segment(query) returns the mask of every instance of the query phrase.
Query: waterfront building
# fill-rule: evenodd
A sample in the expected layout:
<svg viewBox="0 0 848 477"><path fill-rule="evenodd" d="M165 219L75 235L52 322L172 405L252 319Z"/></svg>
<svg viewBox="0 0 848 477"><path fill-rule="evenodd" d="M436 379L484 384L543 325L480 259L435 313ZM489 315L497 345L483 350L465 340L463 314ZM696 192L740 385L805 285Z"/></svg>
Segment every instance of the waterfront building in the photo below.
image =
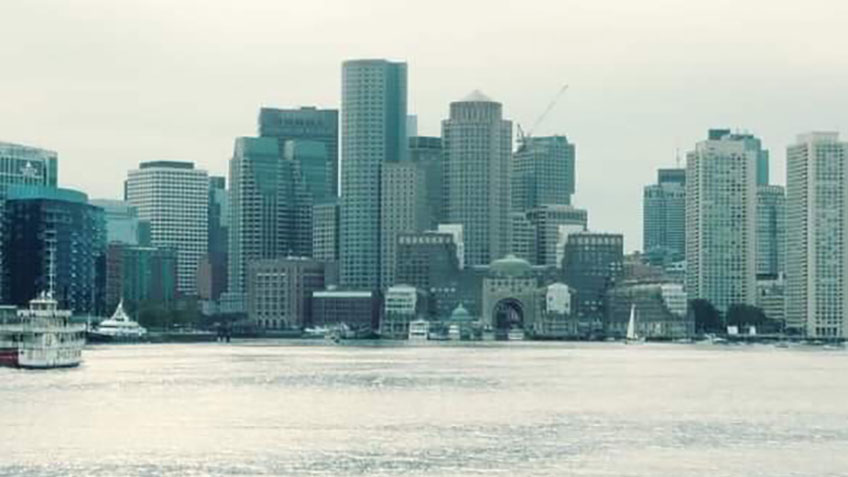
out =
<svg viewBox="0 0 848 477"><path fill-rule="evenodd" d="M511 163L511 207L513 211L519 212L547 205L571 205L571 197L575 191L575 146L564 136L550 136L548 137L525 137L520 143Z"/></svg>
<svg viewBox="0 0 848 477"><path fill-rule="evenodd" d="M319 174L328 180L328 195L335 198L338 194L339 161L338 132L338 109L321 109L314 107L304 107L293 109L283 109L262 107L259 113L259 136L277 139L280 157L285 157L286 142L293 140L297 142L308 142L311 156L321 156L323 164L323 174Z"/></svg>
<svg viewBox="0 0 848 477"><path fill-rule="evenodd" d="M118 242L110 242L106 250L105 285L105 310L114 310L122 300L126 309L133 313L143 304L167 305L174 302L177 296L178 266L177 252L173 249L167 249L134 245Z"/></svg>
<svg viewBox="0 0 848 477"><path fill-rule="evenodd" d="M502 118L502 103L493 101L477 90L466 97L450 104L450 117L442 122L442 134L447 186L447 219L449 223L463 225L465 256L465 265L485 265L504 256L509 248L509 181L512 140L512 122Z"/></svg>
<svg viewBox="0 0 848 477"><path fill-rule="evenodd" d="M488 273L482 281L482 310L481 319L484 329L491 329L497 338L505 339L511 330L520 330L528 334L537 327L536 323L542 311L542 298L538 293L539 281L530 263L511 254L501 259L493 261L489 267Z"/></svg>
<svg viewBox="0 0 848 477"><path fill-rule="evenodd" d="M574 311L580 319L581 333L593 333L599 330L603 313L604 298L606 291L618 283L623 272L623 235L610 233L583 232L569 235L565 245L562 266L563 282L573 289L576 295Z"/></svg>
<svg viewBox="0 0 848 477"><path fill-rule="evenodd" d="M421 231L427 227L427 223L425 195L425 178L424 171L416 164L410 161L404 162L388 162L383 165L381 173L380 204L380 240L381 254L380 261L382 269L381 274L381 290L395 284L397 238L399 233Z"/></svg>
<svg viewBox="0 0 848 477"><path fill-rule="evenodd" d="M464 270L465 266L465 252L463 228L462 224L439 224L436 230L441 233L447 233L453 235L453 240L456 245L456 251L459 268Z"/></svg>
<svg viewBox="0 0 848 477"><path fill-rule="evenodd" d="M52 290L60 308L70 310L76 314L96 314L105 312L103 305L105 276L106 229L103 209L89 204L86 194L74 190L40 186L11 186L7 190L3 223L2 249L5 260L3 271L4 278L3 303L23 307L40 293Z"/></svg>
<svg viewBox="0 0 848 477"><path fill-rule="evenodd" d="M624 282L608 290L606 296L604 331L606 336L621 339L626 338L631 309L635 314L635 326L637 336L649 339L662 340L683 339L692 337L695 331L694 316L687 313L687 295L681 284L662 283Z"/></svg>
<svg viewBox="0 0 848 477"><path fill-rule="evenodd" d="M427 301L425 308L427 315L432 318L440 318L448 315L459 301L459 283L461 275L455 234L444 232L427 231L416 233L402 233L397 236L396 282L410 285L425 293Z"/></svg>
<svg viewBox="0 0 848 477"><path fill-rule="evenodd" d="M446 197L445 174L441 137L413 136L409 139L409 160L418 165L423 172L425 185L424 196L424 201L426 205L426 225L428 229L433 229L446 221Z"/></svg>
<svg viewBox="0 0 848 477"><path fill-rule="evenodd" d="M198 266L208 250L208 205L209 181L207 171L195 168L192 162L166 161L141 162L138 169L129 171L125 186L126 201L137 210L139 220L150 223L150 246L176 249L178 260L178 292L188 295L196 295Z"/></svg>
<svg viewBox="0 0 848 477"><path fill-rule="evenodd" d="M787 148L786 223L787 236L786 241L787 258L786 273L786 330L812 338L832 339L848 337L848 246L846 242L848 228L848 143L839 140L838 134L821 132L801 135L795 144Z"/></svg>
<svg viewBox="0 0 848 477"><path fill-rule="evenodd" d="M723 314L733 304L754 304L756 295L756 179L758 161L768 153L754 147L760 141L748 135L731 134L723 130L711 130L706 141L699 142L687 158L686 189L686 253L687 269L686 288L690 300L706 299Z"/></svg>
<svg viewBox="0 0 848 477"><path fill-rule="evenodd" d="M766 317L781 324L785 324L786 317L785 310L785 279L782 274L778 276L764 276L758 277L757 284L757 291L756 306L762 310Z"/></svg>
<svg viewBox="0 0 848 477"><path fill-rule="evenodd" d="M409 324L423 313L423 299L419 290L412 286L406 285L393 285L387 289L384 299L384 310L380 324L380 336L384 338L397 339L407 339L409 335Z"/></svg>
<svg viewBox="0 0 848 477"><path fill-rule="evenodd" d="M527 220L532 224L535 233L534 246L535 255L531 261L536 264L560 268L565 243L569 234L586 231L588 224L588 212L584 209L576 208L570 205L544 205L526 211Z"/></svg>
<svg viewBox="0 0 848 477"><path fill-rule="evenodd" d="M104 210L104 214L106 223L107 239L107 243L112 243L117 242L129 245L139 245L145 238L149 239L149 227L144 227L147 223L143 223L138 219L137 209L124 200L104 199L92 199L89 204L99 207Z"/></svg>
<svg viewBox="0 0 848 477"><path fill-rule="evenodd" d="M379 294L375 291L327 290L312 292L312 326L317 327L332 327L344 325L356 334L365 335L378 330L381 305Z"/></svg>
<svg viewBox="0 0 848 477"><path fill-rule="evenodd" d="M11 143L0 142L0 239L3 234L2 224L3 202L8 187L18 185L31 185L49 187L57 187L58 167L57 153L49 150ZM2 250L0 253L0 276L2 276L3 262ZM3 287L2 279L0 279L0 295Z"/></svg>
<svg viewBox="0 0 848 477"><path fill-rule="evenodd" d="M309 326L312 321L312 293L324 289L324 263L305 258L286 258L284 259L270 259L251 261L248 266L247 291L247 306L248 318L256 328L284 330L301 329Z"/></svg>
<svg viewBox="0 0 848 477"><path fill-rule="evenodd" d="M544 299L544 309L536 323L532 333L534 337L552 339L575 338L579 336L579 329L577 317L572 311L572 306L575 296L573 290L565 284L557 282L540 289Z"/></svg>
<svg viewBox="0 0 848 477"><path fill-rule="evenodd" d="M785 222L786 215L785 206L785 190L783 186L773 185L758 185L757 190L756 228L757 246L757 275L775 277L784 272L785 268L785 239L786 235Z"/></svg>
<svg viewBox="0 0 848 477"><path fill-rule="evenodd" d="M657 183L643 187L643 249L650 262L657 264L665 264L682 261L685 257L686 235L686 222L685 218L686 206L686 169L659 169Z"/></svg>
<svg viewBox="0 0 848 477"><path fill-rule="evenodd" d="M406 129L407 101L407 64L382 60L354 60L344 62L342 69L342 192L340 222L340 279L343 287L373 290L380 286L381 225L380 200L379 194L381 169L386 162L401 162L406 159L408 148Z"/></svg>

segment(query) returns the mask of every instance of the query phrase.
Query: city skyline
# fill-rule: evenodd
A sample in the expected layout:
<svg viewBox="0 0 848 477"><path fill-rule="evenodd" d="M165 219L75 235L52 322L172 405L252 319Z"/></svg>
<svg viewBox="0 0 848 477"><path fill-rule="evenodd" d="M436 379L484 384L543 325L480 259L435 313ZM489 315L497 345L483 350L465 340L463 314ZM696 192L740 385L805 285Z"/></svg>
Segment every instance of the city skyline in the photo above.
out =
<svg viewBox="0 0 848 477"><path fill-rule="evenodd" d="M371 9L345 5L292 7L259 2L236 10L213 4L197 17L196 9L148 2L121 9L95 8L97 15L82 16L70 5L3 5L4 16L21 19L1 34L11 47L0 51L26 73L1 79L0 100L17 114L0 118L5 140L59 151L63 161L61 185L87 191L91 197L120 197L120 181L127 170L142 161L169 159L192 161L216 175L225 175L234 137L252 135L260 106L340 108L339 63L348 58L383 57L409 64L409 112L417 114L420 135L435 135L451 101L478 87L504 104L504 116L529 129L564 82L572 86L546 120L534 131L534 135L564 134L579 147L575 206L592 210L592 229L624 232L627 252L642 247L639 197L643 185L650 183L657 168L674 166L675 151L689 152L706 129L720 127L742 128L760 137L771 152L772 184L785 184L785 149L800 131L842 131L847 99L837 90L848 75L839 55L838 19L847 6L834 2L812 2L828 8L830 15L805 16L799 25L794 9L762 2L678 6L656 1L630 5L622 1L575 7L550 1L518 6L490 6L486 13L492 29L464 32L461 21L477 7L470 5L451 6L456 15L437 15L439 2L415 14L439 22L444 37L407 35L403 9L386 2L371 2ZM294 15L305 20L276 35L270 27L277 19ZM770 26L753 39L741 27L753 17ZM305 30L319 24L328 32L320 41L307 35ZM195 33L189 38L178 27L190 16ZM22 34L36 25L56 36ZM367 26L353 33L345 25L353 20ZM721 15L724 5L733 6L734 16ZM516 21L532 10L534 22ZM610 169L627 172L609 176Z"/></svg>

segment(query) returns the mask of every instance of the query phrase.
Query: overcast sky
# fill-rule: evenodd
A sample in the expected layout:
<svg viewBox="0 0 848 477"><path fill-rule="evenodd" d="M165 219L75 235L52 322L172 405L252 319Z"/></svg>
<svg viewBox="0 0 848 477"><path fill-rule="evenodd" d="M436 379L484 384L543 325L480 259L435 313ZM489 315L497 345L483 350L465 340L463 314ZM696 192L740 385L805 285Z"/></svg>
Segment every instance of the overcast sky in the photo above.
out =
<svg viewBox="0 0 848 477"><path fill-rule="evenodd" d="M384 58L409 62L409 112L419 115L419 133L438 136L449 103L477 88L503 104L506 117L529 128L564 82L571 87L534 135L564 134L577 145L577 206L588 208L591 229L625 233L627 250L641 248L641 189L655 178L655 168L674 165L676 148L684 154L713 127L740 128L760 136L772 153L772 183L784 183L785 146L806 130L837 130L848 136L848 2L840 0L777 1L773 0L568 0L507 2L446 0L233 1L213 0L1 0L0 11L0 140L58 150L61 185L85 190L92 197L120 197L125 172L145 160L165 159L190 160L214 174L225 174L235 136L255 134L258 109L261 105L339 107L341 61L354 58Z"/></svg>

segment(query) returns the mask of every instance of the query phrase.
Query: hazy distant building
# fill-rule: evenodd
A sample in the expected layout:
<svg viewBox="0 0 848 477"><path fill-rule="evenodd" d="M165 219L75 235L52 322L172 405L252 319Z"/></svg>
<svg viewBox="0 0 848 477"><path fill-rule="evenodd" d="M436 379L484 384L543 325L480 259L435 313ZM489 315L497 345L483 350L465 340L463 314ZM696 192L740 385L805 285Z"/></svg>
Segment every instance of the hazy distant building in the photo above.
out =
<svg viewBox="0 0 848 477"><path fill-rule="evenodd" d="M467 265L485 265L504 256L509 249L509 181L512 140L512 123L502 118L502 104L494 101L475 90L468 97L450 104L450 118L442 122L442 132L447 184L447 222L455 224L462 224L465 243L465 261Z"/></svg>
<svg viewBox="0 0 848 477"><path fill-rule="evenodd" d="M409 160L418 165L423 172L425 185L424 198L426 206L426 219L428 228L435 228L438 224L446 222L446 192L445 171L441 138L437 137L414 136L409 138Z"/></svg>
<svg viewBox="0 0 848 477"><path fill-rule="evenodd" d="M519 145L511 164L511 206L513 211L522 211L547 205L571 205L571 197L575 191L575 146L564 136L551 136L549 137L526 137Z"/></svg>
<svg viewBox="0 0 848 477"><path fill-rule="evenodd" d="M227 287L228 256L229 250L229 194L226 188L226 177L212 176L209 181L207 254L201 261L198 271L198 295L204 300L217 300Z"/></svg>
<svg viewBox="0 0 848 477"><path fill-rule="evenodd" d="M785 190L783 186L773 185L758 185L757 190L757 222L756 226L757 248L757 275L776 277L785 271L785 239L786 235L785 222Z"/></svg>
<svg viewBox="0 0 848 477"><path fill-rule="evenodd" d="M322 144L324 146L321 154L325 159L325 173L329 183L329 195L338 196L339 155L338 138L338 109L319 109L315 107L302 107L294 109L261 108L259 116L259 135L263 137L272 137L278 140L277 144L280 150L280 157L284 157L286 141L293 140Z"/></svg>
<svg viewBox="0 0 848 477"><path fill-rule="evenodd" d="M561 267L563 249L567 236L571 233L577 233L587 230L588 222L588 214L586 210L567 205L546 205L526 210L526 217L533 226L535 234L534 245L535 257L530 261L536 264L557 267Z"/></svg>
<svg viewBox="0 0 848 477"><path fill-rule="evenodd" d="M370 290L379 288L381 271L380 220L380 177L382 166L387 162L405 160L408 149L406 127L407 105L407 64L381 60L354 60L344 62L342 69L342 192L340 223L340 277L342 286Z"/></svg>
<svg viewBox="0 0 848 477"><path fill-rule="evenodd" d="M312 223L312 256L317 260L325 262L336 262L339 258L339 205L337 201L319 203L313 206Z"/></svg>
<svg viewBox="0 0 848 477"><path fill-rule="evenodd" d="M395 277L397 235L403 232L414 232L424 230L427 226L425 195L425 175L418 165L410 161L403 162L388 162L383 165L381 175L380 198L380 239L381 255L380 259L381 267L381 289L385 290L390 286L396 284Z"/></svg>
<svg viewBox="0 0 848 477"><path fill-rule="evenodd" d="M708 140L722 140L722 139L739 142L743 144L745 149L755 155L755 176L757 185L768 185L770 176L769 163L769 151L762 148L762 143L760 139L750 133L737 131L732 131L729 129L711 129L708 133Z"/></svg>
<svg viewBox="0 0 848 477"><path fill-rule="evenodd" d="M723 314L733 304L754 304L756 296L756 262L757 258L756 227L756 178L758 160L768 154L752 146L760 142L748 136L733 135L721 130L711 130L708 140L697 143L696 149L687 155L686 196L686 248L687 270L686 288L690 300L707 299Z"/></svg>
<svg viewBox="0 0 848 477"><path fill-rule="evenodd" d="M643 187L643 250L648 260L654 263L670 263L685 260L686 232L686 221L685 217L686 209L686 169L659 169L657 183Z"/></svg>
<svg viewBox="0 0 848 477"><path fill-rule="evenodd" d="M2 248L5 259L4 270L3 303L24 307L40 293L52 289L60 307L81 314L97 315L104 312L103 304L105 281L106 230L103 209L89 204L86 194L74 190L40 186L12 186L7 191L3 223L4 231Z"/></svg>
<svg viewBox="0 0 848 477"><path fill-rule="evenodd" d="M284 145L284 159L297 162L297 171L309 198L312 203L319 203L335 200L333 170L333 165L326 149L326 145L322 142L307 140L287 140Z"/></svg>
<svg viewBox="0 0 848 477"><path fill-rule="evenodd" d="M536 247L536 239L537 231L535 226L528 219L526 214L522 212L510 212L508 215L508 228L506 232L508 248L509 253L529 262L534 262L537 254Z"/></svg>
<svg viewBox="0 0 848 477"><path fill-rule="evenodd" d="M209 179L206 170L196 169L193 163L173 161L152 161L141 163L138 169L130 171L125 186L127 202L137 209L139 220L150 223L150 241L152 246L176 249L178 258L178 288L181 293L192 295L196 293L196 276L199 264L208 251L208 209Z"/></svg>
<svg viewBox="0 0 848 477"><path fill-rule="evenodd" d="M367 333L378 330L381 305L379 294L375 291L331 290L325 290L312 293L312 325L316 327L330 327L343 325L356 332Z"/></svg>
<svg viewBox="0 0 848 477"><path fill-rule="evenodd" d="M787 238L786 293L786 326L792 331L803 333L810 338L848 338L848 250L846 240L848 233L848 143L840 141L837 133L811 133L799 136L797 142L787 148L786 222Z"/></svg>
<svg viewBox="0 0 848 477"><path fill-rule="evenodd" d="M435 318L448 316L458 302L459 290L459 283L462 278L458 255L456 238L452 233L427 231L415 233L400 233L397 238L396 282L413 286L427 294L426 312L429 316Z"/></svg>
<svg viewBox="0 0 848 477"><path fill-rule="evenodd" d="M105 309L111 313L123 299L125 308L131 312L136 312L143 304L167 305L175 300L177 295L177 254L175 250L133 245L119 242L113 242L108 245L106 254Z"/></svg>
<svg viewBox="0 0 848 477"><path fill-rule="evenodd" d="M309 326L312 320L312 293L324 289L324 264L311 259L299 258L273 259L252 261L248 266L247 303L248 319L257 327L263 329L301 329Z"/></svg>
<svg viewBox="0 0 848 477"><path fill-rule="evenodd" d="M576 292L575 312L590 330L595 330L600 326L603 315L604 296L607 291L618 283L623 271L623 238L622 234L583 232L570 235L565 245L562 267L563 281Z"/></svg>
<svg viewBox="0 0 848 477"><path fill-rule="evenodd" d="M423 314L423 301L419 291L415 287L407 285L394 285L389 287L385 293L384 302L384 309L380 324L380 334L381 338L400 339L406 339L409 334L409 323Z"/></svg>
<svg viewBox="0 0 848 477"><path fill-rule="evenodd" d="M139 245L142 239L143 232L143 228L140 224L136 208L130 205L127 201L110 199L93 199L89 202L95 206L103 208L106 222L107 242L112 243L117 242L129 245Z"/></svg>

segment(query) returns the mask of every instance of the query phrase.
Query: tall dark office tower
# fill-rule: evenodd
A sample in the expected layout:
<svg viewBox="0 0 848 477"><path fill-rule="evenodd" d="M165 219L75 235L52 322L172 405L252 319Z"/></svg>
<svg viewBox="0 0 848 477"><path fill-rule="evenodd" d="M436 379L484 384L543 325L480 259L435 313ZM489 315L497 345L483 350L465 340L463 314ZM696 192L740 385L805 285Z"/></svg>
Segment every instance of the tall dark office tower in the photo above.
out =
<svg viewBox="0 0 848 477"><path fill-rule="evenodd" d="M686 169L659 169L657 184L652 184L644 187L643 194L643 251L651 262L659 264L682 261L685 257L686 229L685 213L686 207L685 185Z"/></svg>
<svg viewBox="0 0 848 477"><path fill-rule="evenodd" d="M623 236L619 234L583 232L569 235L565 245L562 265L564 282L576 291L577 295L576 310L581 319L599 320L603 314L603 302L606 291L613 287L621 276L623 268Z"/></svg>
<svg viewBox="0 0 848 477"><path fill-rule="evenodd" d="M403 162L390 162L383 165L381 175L381 228L380 232L381 258L381 278L380 289L384 290L395 284L397 238L400 233L421 231L427 228L427 209L425 201L425 177L424 170L417 164L410 161Z"/></svg>
<svg viewBox="0 0 848 477"><path fill-rule="evenodd" d="M23 307L40 292L52 289L61 308L69 309L76 313L104 314L106 233L104 213L101 208L90 205L85 194L72 190L38 186L13 186L8 189L4 218L6 233L1 244L6 260L4 271L6 286L3 291L3 302Z"/></svg>
<svg viewBox="0 0 848 477"><path fill-rule="evenodd" d="M486 265L507 254L509 247L509 184L512 137L512 122L502 119L502 103L493 101L478 91L474 91L467 98L450 104L450 118L442 122L442 133L447 175L447 222L464 226L465 256L465 265Z"/></svg>
<svg viewBox="0 0 848 477"><path fill-rule="evenodd" d="M243 137L236 140L234 155L230 162L230 199L228 299L237 302L243 298L248 263L254 260L276 258L291 255L309 255L311 251L311 226L309 220L311 213L296 162L281 158L277 139L269 137L252 138Z"/></svg>
<svg viewBox="0 0 848 477"><path fill-rule="evenodd" d="M571 197L575 190L575 146L564 136L551 136L549 137L529 137L524 139L516 151L512 162L511 181L512 211L521 212L545 205L571 205Z"/></svg>
<svg viewBox="0 0 848 477"><path fill-rule="evenodd" d="M227 259L229 251L229 196L226 187L226 177L212 176L209 179L208 226L208 251L202 262L198 271L198 294L202 299L215 300L227 289Z"/></svg>
<svg viewBox="0 0 848 477"><path fill-rule="evenodd" d="M408 151L406 129L407 95L407 64L382 60L354 60L344 62L342 69L342 194L340 224L340 284L346 288L377 289L380 283L380 177L382 165L387 162L405 160Z"/></svg>
<svg viewBox="0 0 848 477"><path fill-rule="evenodd" d="M285 142L291 140L303 140L323 144L326 159L327 175L330 179L330 194L338 196L339 159L338 144L338 109L319 109L315 107L303 107L295 109L261 108L259 116L259 135L263 137L272 137L277 139L281 158L285 155Z"/></svg>
<svg viewBox="0 0 848 477"><path fill-rule="evenodd" d="M441 138L437 137L415 136L409 138L409 155L410 161L418 165L423 170L425 185L426 220L428 228L434 229L441 223L445 223L446 213L446 181Z"/></svg>
<svg viewBox="0 0 848 477"><path fill-rule="evenodd" d="M785 270L785 250L786 224L785 187L776 185L759 185L757 189L757 217L756 221L757 249L757 276L776 277Z"/></svg>

